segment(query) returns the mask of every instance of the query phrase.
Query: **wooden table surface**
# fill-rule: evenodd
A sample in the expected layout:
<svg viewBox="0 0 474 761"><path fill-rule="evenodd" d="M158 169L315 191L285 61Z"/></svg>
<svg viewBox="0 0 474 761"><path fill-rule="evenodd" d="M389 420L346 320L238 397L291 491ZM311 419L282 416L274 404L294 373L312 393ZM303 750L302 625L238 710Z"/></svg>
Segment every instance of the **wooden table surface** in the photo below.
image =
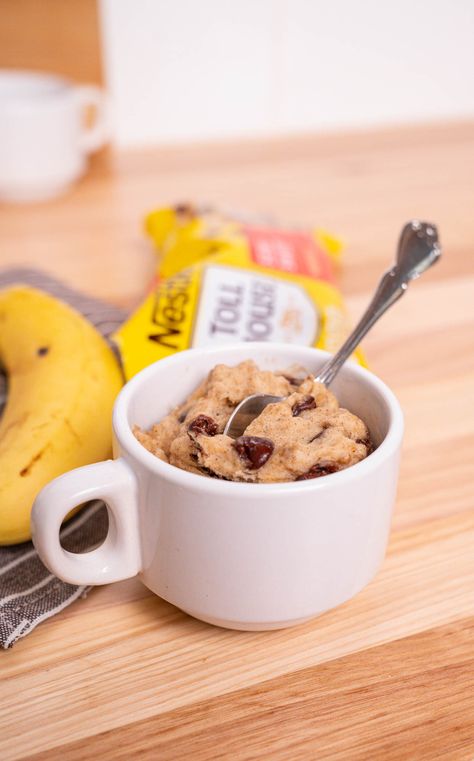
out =
<svg viewBox="0 0 474 761"><path fill-rule="evenodd" d="M80 288L129 307L142 295L154 265L151 251L140 230L142 214L152 207L179 199L214 200L233 207L274 213L284 220L305 224L316 222L343 235L348 243L342 286L354 318L360 313L381 270L390 262L401 223L416 215L438 223L445 257L384 319L364 344L372 368L397 392L407 418L399 494L387 558L377 578L353 600L301 627L269 633L246 633L221 630L192 619L147 591L136 579L97 589L0 655L0 759L184 759L345 759L354 760L474 759L474 127L473 123L271 142L155 151L97 159L89 176L69 196L50 204L0 209L0 265L25 264L40 266Z"/></svg>

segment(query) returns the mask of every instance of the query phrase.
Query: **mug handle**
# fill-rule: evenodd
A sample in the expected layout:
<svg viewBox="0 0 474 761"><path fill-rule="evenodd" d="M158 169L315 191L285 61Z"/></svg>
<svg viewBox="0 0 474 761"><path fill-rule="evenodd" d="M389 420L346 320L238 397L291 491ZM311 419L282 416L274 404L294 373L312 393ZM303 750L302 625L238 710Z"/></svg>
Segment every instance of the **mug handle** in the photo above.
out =
<svg viewBox="0 0 474 761"><path fill-rule="evenodd" d="M42 561L53 574L69 583L79 585L100 585L133 577L139 572L141 565L137 488L136 476L124 459L120 458L80 467L56 478L44 487L34 502L31 519L34 544ZM61 546L59 533L63 520L72 509L85 502L94 499L103 499L108 509L109 521L108 533L103 543L96 549L83 553L71 553Z"/></svg>
<svg viewBox="0 0 474 761"><path fill-rule="evenodd" d="M81 145L82 149L87 153L93 152L101 148L105 143L109 134L107 99L105 94L100 88L93 85L82 85L75 88L78 103L81 110L93 107L94 111L94 120L91 126L82 126Z"/></svg>

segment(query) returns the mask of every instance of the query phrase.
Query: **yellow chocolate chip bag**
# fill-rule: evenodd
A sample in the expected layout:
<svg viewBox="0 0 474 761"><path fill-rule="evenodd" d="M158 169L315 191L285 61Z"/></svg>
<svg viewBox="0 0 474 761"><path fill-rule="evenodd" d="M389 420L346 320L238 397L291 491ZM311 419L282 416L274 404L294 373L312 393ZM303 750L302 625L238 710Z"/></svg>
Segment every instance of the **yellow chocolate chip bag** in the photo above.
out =
<svg viewBox="0 0 474 761"><path fill-rule="evenodd" d="M127 380L150 363L183 349L259 340L315 346L333 352L341 345L349 330L342 297L335 285L335 264L342 247L340 241L321 230L307 232L251 223L212 209L196 209L184 205L152 211L146 218L145 227L159 254L156 277L146 298L114 336L120 351ZM364 365L363 355L358 350L355 357Z"/></svg>

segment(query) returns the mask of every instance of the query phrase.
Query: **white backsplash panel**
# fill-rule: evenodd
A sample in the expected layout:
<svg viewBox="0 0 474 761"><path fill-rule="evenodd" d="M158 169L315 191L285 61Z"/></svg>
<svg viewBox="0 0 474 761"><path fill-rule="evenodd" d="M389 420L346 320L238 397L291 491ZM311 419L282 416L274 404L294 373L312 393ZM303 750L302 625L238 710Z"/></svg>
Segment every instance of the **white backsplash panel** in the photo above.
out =
<svg viewBox="0 0 474 761"><path fill-rule="evenodd" d="M395 123L474 117L474 3L470 0L399 0L395 3L361 0L212 0L101 0L101 19L106 75L112 98L115 141L122 146L182 142L365 127Z"/></svg>

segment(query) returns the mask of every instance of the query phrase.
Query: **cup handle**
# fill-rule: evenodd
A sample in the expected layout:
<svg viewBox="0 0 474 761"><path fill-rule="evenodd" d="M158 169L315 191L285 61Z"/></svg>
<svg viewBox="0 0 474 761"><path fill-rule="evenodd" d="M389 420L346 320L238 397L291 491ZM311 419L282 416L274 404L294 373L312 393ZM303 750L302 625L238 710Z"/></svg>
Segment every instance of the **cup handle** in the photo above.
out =
<svg viewBox="0 0 474 761"><path fill-rule="evenodd" d="M91 107L94 109L94 120L92 125L82 127L81 146L86 153L90 153L99 149L105 144L109 133L107 99L105 94L100 88L93 85L82 85L76 87L76 95L81 111Z"/></svg>
<svg viewBox="0 0 474 761"><path fill-rule="evenodd" d="M138 573L141 565L137 489L136 476L124 459L119 458L77 468L55 479L43 488L35 500L32 511L32 525L33 541L41 559L51 572L68 583L79 585L99 585L130 578ZM66 550L60 544L59 530L65 517L74 507L92 499L103 499L107 506L109 517L109 526L106 538L98 548L86 553L73 553Z"/></svg>

